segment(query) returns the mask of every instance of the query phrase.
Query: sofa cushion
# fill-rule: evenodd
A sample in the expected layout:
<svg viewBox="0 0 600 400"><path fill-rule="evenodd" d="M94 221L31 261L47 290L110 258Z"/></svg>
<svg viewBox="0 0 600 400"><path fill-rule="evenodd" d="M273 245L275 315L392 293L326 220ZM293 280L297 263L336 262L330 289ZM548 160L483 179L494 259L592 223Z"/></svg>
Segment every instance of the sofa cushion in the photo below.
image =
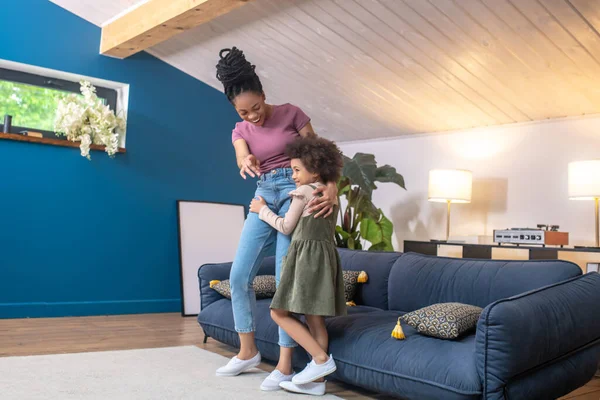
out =
<svg viewBox="0 0 600 400"><path fill-rule="evenodd" d="M406 314L401 319L414 328L419 332L426 335L443 339L455 339L469 331L474 330L476 326L483 309L479 307L460 303L439 303L416 310Z"/></svg>
<svg viewBox="0 0 600 400"><path fill-rule="evenodd" d="M453 341L437 339L419 334L416 330L409 326L404 327L406 339L400 341L392 338L391 333L400 314L393 311L379 311L370 313L333 318L326 320L330 342L329 350L338 364L336 378L362 386L394 394L400 398L442 399L480 397L482 389L475 362L475 335L469 335ZM386 390L376 383L387 380L389 384ZM340 366L355 366L356 368L340 368Z"/></svg>
<svg viewBox="0 0 600 400"><path fill-rule="evenodd" d="M358 286L354 298L356 304L384 309L388 309L388 279L391 267L401 255L401 253L393 252L374 252L350 250L339 248L338 252L340 256L343 270L361 271L365 271L369 277L367 282Z"/></svg>
<svg viewBox="0 0 600 400"><path fill-rule="evenodd" d="M581 269L574 263L556 260L525 261L477 260L430 256L413 253L406 253L396 261L389 275L389 309L407 313L435 303L457 302L474 305L484 308L495 301L581 275Z"/></svg>
<svg viewBox="0 0 600 400"><path fill-rule="evenodd" d="M391 338L390 334L399 316L397 312L390 312L367 306L348 307L348 316L325 318L330 340L330 350L334 355L338 368L333 377L356 385L384 393L407 398L457 400L475 400L481 397L480 381L476 371L474 357L474 335L469 336L453 341L441 340L421 335L408 325L405 329L407 340L399 341ZM239 347L239 339L234 327L231 300L222 298L203 309L197 318L205 333L220 342ZM275 361L279 358L278 328L269 315L270 299L257 300L256 329L256 343L264 359ZM305 351L297 346L293 359L295 368L303 368L309 360Z"/></svg>
<svg viewBox="0 0 600 400"><path fill-rule="evenodd" d="M230 300L220 297L220 299L205 307L198 316L198 321L206 334L221 342L237 347L239 347L239 337L235 330L232 309L232 304ZM255 338L260 351L264 358L274 361L278 360L279 355L278 336L278 328L270 316L270 307L271 299L262 299L256 301L256 316L255 314L256 327ZM294 365L298 368L303 368L309 360L307 354L302 348L298 347L294 354ZM353 307L348 307L348 315L357 315L382 311L380 309L367 306L357 306Z"/></svg>

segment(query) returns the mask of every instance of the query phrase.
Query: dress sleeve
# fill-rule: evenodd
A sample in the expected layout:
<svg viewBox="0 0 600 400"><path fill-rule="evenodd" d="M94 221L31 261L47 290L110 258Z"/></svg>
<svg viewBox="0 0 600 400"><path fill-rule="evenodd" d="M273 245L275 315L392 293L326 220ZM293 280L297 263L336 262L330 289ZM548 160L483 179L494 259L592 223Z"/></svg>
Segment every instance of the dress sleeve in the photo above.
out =
<svg viewBox="0 0 600 400"><path fill-rule="evenodd" d="M275 229L283 234L288 235L292 233L303 213L305 207L309 199L305 194L298 190L295 190L289 193L293 197L289 209L283 218L277 215L266 206L262 207L259 213L259 218L267 223Z"/></svg>

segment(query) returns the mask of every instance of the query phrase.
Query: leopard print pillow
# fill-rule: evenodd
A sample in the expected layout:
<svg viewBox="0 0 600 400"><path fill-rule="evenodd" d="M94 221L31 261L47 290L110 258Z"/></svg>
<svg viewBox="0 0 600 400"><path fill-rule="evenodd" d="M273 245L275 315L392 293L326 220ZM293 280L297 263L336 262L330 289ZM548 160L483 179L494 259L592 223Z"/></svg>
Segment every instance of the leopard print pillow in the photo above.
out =
<svg viewBox="0 0 600 400"><path fill-rule="evenodd" d="M259 275L261 276L256 276L253 282L253 287L257 299L272 298L274 295L276 288L275 275ZM226 298L231 299L231 295L230 280L225 280L223 281L210 281L210 287Z"/></svg>
<svg viewBox="0 0 600 400"><path fill-rule="evenodd" d="M401 316L403 320L422 334L442 339L455 339L467 332L475 328L482 311L482 308L475 306L459 303L439 303L416 310Z"/></svg>

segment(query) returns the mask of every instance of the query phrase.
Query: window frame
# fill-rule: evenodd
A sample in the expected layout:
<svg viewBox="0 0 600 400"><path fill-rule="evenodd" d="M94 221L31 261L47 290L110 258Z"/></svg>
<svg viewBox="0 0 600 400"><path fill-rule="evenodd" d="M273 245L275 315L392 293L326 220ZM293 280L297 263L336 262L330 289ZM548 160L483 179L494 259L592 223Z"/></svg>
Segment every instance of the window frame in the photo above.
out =
<svg viewBox="0 0 600 400"><path fill-rule="evenodd" d="M0 67L0 80L25 84L45 88L80 94L80 83L68 80L41 75ZM94 85L96 89L96 93L99 98L105 99L108 106L116 113L117 111L117 105L118 93L116 89L108 88ZM16 132L27 131L29 130L42 133L45 137L49 136L62 139L67 139L62 136L57 136L55 132L43 130L33 127L23 127L13 125L11 130ZM3 120L4 116L0 114L0 133L4 129Z"/></svg>

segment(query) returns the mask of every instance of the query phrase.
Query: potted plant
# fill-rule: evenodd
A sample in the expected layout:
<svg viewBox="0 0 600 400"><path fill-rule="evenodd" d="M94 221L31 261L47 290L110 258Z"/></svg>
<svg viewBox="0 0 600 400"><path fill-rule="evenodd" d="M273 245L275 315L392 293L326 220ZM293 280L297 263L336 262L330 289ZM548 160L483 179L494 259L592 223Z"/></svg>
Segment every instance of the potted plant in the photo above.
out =
<svg viewBox="0 0 600 400"><path fill-rule="evenodd" d="M406 190L403 176L396 172L395 168L388 165L378 167L374 155L362 153L356 153L353 158L344 157L344 165L341 178L338 182L339 196L344 196L347 202L344 210L340 206L340 225L336 226L336 245L343 248L356 249L362 249L362 239L370 243L369 251L393 251L391 240L393 232L393 224L383 213L381 209L372 204L372 193L377 187L374 182L385 182L394 183Z"/></svg>

